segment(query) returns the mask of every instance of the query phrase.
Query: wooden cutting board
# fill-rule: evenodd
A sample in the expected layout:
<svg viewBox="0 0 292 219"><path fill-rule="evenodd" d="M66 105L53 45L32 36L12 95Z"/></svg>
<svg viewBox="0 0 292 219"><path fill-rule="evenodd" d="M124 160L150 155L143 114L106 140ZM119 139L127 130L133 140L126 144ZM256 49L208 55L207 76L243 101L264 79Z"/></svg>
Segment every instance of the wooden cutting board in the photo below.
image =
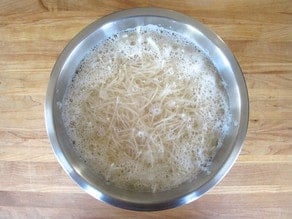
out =
<svg viewBox="0 0 292 219"><path fill-rule="evenodd" d="M0 0L0 218L197 218L292 218L292 39L292 2L288 0L276 0L214 1L210 0L202 1L191 0L181 1L170 0L166 1L142 0L132 1L56 0L30 0L22 1ZM45 93L51 70L58 56L69 40L83 28L100 17L122 9L145 6L162 7L179 11L199 20L221 36L235 54L244 73L248 87L250 102L250 117L248 134L242 151L235 165L221 183L198 200L185 206L159 212L136 212L119 209L96 200L81 190L64 172L54 156L46 134L44 119L44 107Z"/></svg>

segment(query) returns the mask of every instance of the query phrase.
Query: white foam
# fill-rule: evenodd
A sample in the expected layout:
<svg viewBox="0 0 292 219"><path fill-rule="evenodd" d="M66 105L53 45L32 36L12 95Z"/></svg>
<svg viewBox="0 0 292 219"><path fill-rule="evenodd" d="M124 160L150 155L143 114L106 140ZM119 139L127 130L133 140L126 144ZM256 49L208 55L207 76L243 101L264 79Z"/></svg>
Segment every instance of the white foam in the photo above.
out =
<svg viewBox="0 0 292 219"><path fill-rule="evenodd" d="M207 167L217 148L221 146L223 139L229 128L230 116L226 91L217 71L205 54L197 49L195 45L176 33L153 25L148 25L126 31L111 37L97 47L86 56L66 93L62 105L64 123L76 150L89 167L95 172L102 175L111 183L123 188L156 192L173 188L187 180L194 179L200 171L208 171Z"/></svg>

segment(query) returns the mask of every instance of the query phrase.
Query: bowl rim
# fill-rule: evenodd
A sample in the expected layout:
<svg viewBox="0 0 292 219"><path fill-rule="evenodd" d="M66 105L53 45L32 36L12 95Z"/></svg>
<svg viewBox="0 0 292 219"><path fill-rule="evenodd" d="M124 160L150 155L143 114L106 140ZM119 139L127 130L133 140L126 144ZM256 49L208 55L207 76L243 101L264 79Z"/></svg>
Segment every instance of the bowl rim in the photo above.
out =
<svg viewBox="0 0 292 219"><path fill-rule="evenodd" d="M160 8L132 8L113 13L105 16L95 21L86 27L71 40L59 55L51 73L47 89L45 104L45 120L47 133L55 155L57 159L67 174L85 191L92 196L99 200L110 204L117 207L133 210L144 211L151 211L167 209L177 207L192 202L200 197L220 182L229 171L235 162L240 153L243 143L247 133L249 116L249 103L246 83L241 69L236 59L230 50L220 37L204 25L195 19L181 13L171 10ZM237 135L237 140L234 145L231 153L226 161L215 175L203 185L195 191L185 194L174 200L170 200L159 203L137 203L127 200L120 199L109 195L97 190L78 174L71 164L69 163L60 146L55 132L55 128L53 112L54 94L59 75L67 59L76 46L90 34L107 23L122 19L135 17L146 16L160 17L177 21L195 27L202 33L220 49L231 63L236 79L242 101L241 108L241 113L239 123L239 128L240 132Z"/></svg>

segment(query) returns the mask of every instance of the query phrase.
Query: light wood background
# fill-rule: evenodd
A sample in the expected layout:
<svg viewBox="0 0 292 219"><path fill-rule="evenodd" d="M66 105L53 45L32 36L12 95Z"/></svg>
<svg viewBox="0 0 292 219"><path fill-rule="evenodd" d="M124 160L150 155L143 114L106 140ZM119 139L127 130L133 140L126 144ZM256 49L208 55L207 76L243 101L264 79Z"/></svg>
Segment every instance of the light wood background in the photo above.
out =
<svg viewBox="0 0 292 219"><path fill-rule="evenodd" d="M156 218L283 218L292 218L292 28L292 2L288 0L226 0L218 1L214 0L158 1L150 0L124 1L104 0L98 1L88 0L84 1L50 0L37 1L33 0L0 0L0 218ZM158 212L136 212L119 209L100 202L82 191L64 172L54 156L46 134L44 119L44 104L46 88L51 70L58 56L69 40L83 28L100 17L122 9L147 6L155 6L177 10L201 21L222 37L234 53L244 72L250 97L250 120L248 134L242 151L237 162L222 182L200 199L188 205L174 209Z"/></svg>

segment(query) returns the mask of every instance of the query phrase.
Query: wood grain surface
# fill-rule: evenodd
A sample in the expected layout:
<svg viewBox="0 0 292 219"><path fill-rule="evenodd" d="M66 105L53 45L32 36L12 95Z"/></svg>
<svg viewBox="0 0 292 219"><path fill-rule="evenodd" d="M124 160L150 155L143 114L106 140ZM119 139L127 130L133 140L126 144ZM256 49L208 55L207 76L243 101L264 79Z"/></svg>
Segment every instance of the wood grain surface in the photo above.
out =
<svg viewBox="0 0 292 219"><path fill-rule="evenodd" d="M148 0L126 1L102 0L98 1L90 0L83 1L71 0L44 0L40 1L30 0L0 0L0 218L162 218L292 218L292 8L292 2L288 0L229 0L215 1L210 0L200 1L193 0L177 1L173 0L161 1ZM157 212L138 212L123 210L98 201L81 190L64 172L54 156L46 134L44 119L44 104L46 88L51 70L58 56L70 39L86 26L102 16L127 8L147 6L164 7L184 13L202 22L222 37L237 57L246 78L250 100L250 117L248 133L243 149L235 165L221 183L197 201L179 208Z"/></svg>

